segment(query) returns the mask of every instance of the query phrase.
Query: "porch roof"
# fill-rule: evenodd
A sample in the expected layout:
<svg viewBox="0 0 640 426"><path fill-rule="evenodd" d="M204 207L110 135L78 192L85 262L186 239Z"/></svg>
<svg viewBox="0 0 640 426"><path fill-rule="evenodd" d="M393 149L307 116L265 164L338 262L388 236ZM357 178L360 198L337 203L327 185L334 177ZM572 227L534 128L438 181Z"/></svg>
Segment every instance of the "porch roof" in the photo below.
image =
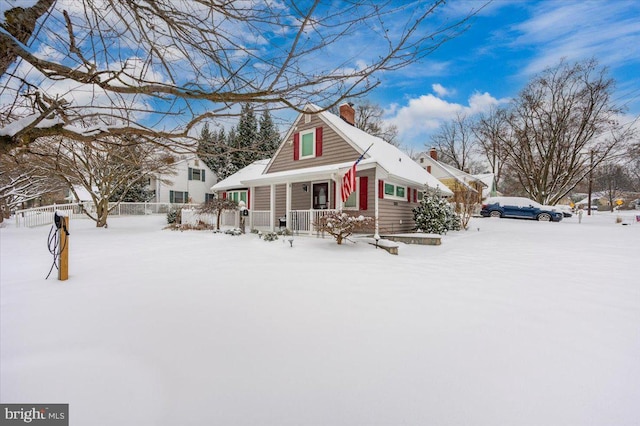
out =
<svg viewBox="0 0 640 426"><path fill-rule="evenodd" d="M261 160L258 160L245 167L237 172L218 182L210 188L213 191L222 191L230 189L235 189L248 186L244 182L244 180L253 178L262 174L270 159L265 159Z"/></svg>
<svg viewBox="0 0 640 426"><path fill-rule="evenodd" d="M338 179L353 165L353 161L293 170L291 170L265 174L241 180L244 186L254 186L276 184L292 182L309 181L321 179ZM375 167L376 163L374 159L364 159L358 164L357 169L362 170L369 169Z"/></svg>

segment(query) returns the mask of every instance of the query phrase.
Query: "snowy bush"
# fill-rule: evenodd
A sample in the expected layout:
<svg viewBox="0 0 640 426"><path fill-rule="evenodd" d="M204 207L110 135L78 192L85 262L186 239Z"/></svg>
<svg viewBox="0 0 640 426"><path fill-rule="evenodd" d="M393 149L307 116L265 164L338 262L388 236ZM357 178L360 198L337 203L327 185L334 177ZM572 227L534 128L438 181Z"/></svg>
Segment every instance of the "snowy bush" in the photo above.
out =
<svg viewBox="0 0 640 426"><path fill-rule="evenodd" d="M332 212L320 217L314 224L315 230L322 232L326 232L336 238L337 244L342 244L343 239L348 238L353 232L372 227L374 224L374 219L370 217L358 216L352 216L342 212Z"/></svg>
<svg viewBox="0 0 640 426"><path fill-rule="evenodd" d="M461 230L461 222L459 217L450 204L436 193L425 195L419 206L413 209L414 219L416 225L416 229L429 233L444 234L449 230Z"/></svg>
<svg viewBox="0 0 640 426"><path fill-rule="evenodd" d="M278 239L278 234L275 232L274 232L268 231L270 232L266 232L262 235L262 239L265 241L274 241Z"/></svg>
<svg viewBox="0 0 640 426"><path fill-rule="evenodd" d="M167 215L167 223L173 225L179 225L181 222L181 208L172 207L168 212Z"/></svg>

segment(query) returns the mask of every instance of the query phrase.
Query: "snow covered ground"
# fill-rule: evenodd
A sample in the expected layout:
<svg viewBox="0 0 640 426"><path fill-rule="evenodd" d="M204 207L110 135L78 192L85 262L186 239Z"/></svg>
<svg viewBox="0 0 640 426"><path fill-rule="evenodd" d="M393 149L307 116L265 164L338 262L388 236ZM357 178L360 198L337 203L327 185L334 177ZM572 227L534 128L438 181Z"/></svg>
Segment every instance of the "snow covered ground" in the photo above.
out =
<svg viewBox="0 0 640 426"><path fill-rule="evenodd" d="M640 225L633 221L635 212L596 213L579 224L576 216L556 223L501 219L472 219L470 231L448 233L440 246L400 245L398 257L364 243L339 246L332 240L296 236L292 247L284 241L264 242L255 235L235 236L196 231L175 232L164 230L165 216L110 218L108 229L96 229L89 220L71 221L69 281L45 280L51 261L46 245L49 228L20 229L10 226L0 229L1 263L0 401L6 403L70 403L70 425L564 425L638 425L640 414ZM615 224L618 215L630 225Z"/></svg>

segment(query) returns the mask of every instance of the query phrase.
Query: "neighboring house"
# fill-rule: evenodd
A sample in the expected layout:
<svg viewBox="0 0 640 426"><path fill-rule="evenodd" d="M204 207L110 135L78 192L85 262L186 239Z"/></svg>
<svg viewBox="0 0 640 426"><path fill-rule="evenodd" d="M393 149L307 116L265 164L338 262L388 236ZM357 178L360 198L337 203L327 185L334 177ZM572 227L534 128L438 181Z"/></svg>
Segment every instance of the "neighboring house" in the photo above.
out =
<svg viewBox="0 0 640 426"><path fill-rule="evenodd" d="M432 147L429 153L421 153L418 157L416 161L419 165L450 189L454 194L451 200L457 203L471 204L476 203L481 203L483 198L483 191L487 186L482 180L470 174L442 162L438 161L437 150Z"/></svg>
<svg viewBox="0 0 640 426"><path fill-rule="evenodd" d="M497 187L494 173L486 173L484 174L472 175L476 178L483 182L485 186L482 192L482 198L483 200L489 197L500 196L504 195L501 192L497 191Z"/></svg>
<svg viewBox="0 0 640 426"><path fill-rule="evenodd" d="M438 188L443 196L454 195L450 190L400 150L381 139L354 127L355 110L348 104L340 105L340 118L309 103L292 125L274 156L268 163L255 163L211 187L223 197L244 198L250 211L250 227L258 229L274 229L282 225L293 231L313 232L313 221L328 211L345 211L351 214L376 218L376 232L385 233L411 231L414 227L412 208L417 206L426 188L434 189ZM343 176L364 152L363 158L357 166L356 181L356 190L343 204L340 193Z"/></svg>
<svg viewBox="0 0 640 426"><path fill-rule="evenodd" d="M206 164L196 156L192 156L178 161L174 164L174 170L176 174L172 175L168 174L160 175L155 178L151 178L149 184L150 189L154 191L154 198L150 201L161 203L203 203L214 196L210 191L211 186L216 182L216 176Z"/></svg>
<svg viewBox="0 0 640 426"><path fill-rule="evenodd" d="M78 185L73 185L73 192L71 189L67 189L67 195L64 199L70 203L80 203L93 202L91 194L85 187ZM92 189L96 195L99 193L98 188L94 186Z"/></svg>

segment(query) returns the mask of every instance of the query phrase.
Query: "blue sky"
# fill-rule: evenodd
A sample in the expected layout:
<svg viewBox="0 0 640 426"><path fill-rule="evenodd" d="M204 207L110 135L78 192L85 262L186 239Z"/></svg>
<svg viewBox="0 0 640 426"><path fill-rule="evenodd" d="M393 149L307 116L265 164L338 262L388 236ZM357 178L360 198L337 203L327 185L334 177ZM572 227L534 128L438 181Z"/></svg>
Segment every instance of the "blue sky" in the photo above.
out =
<svg viewBox="0 0 640 426"><path fill-rule="evenodd" d="M573 1L569 0L493 0L471 19L467 30L444 44L424 59L408 67L375 75L381 83L366 98L386 110L385 120L399 128L399 141L407 151L420 151L430 146L430 137L440 125L460 114L473 115L487 111L492 105L508 103L534 75L559 62L561 58L571 61L594 58L609 69L617 84L614 100L627 108L626 116L620 118L621 123L630 122L640 115L640 0ZM324 69L357 68L385 49L383 44L371 42L372 27L359 29L310 59L303 65ZM470 11L486 4L484 0L451 0L425 22L433 29L444 22L456 22ZM96 104L103 100L108 106L112 102L108 96L96 96L96 90L79 90L77 82L51 81L50 94L67 96L79 105ZM406 1L394 0L391 2L405 7L403 14L385 16L387 28L398 32L409 14L428 7L430 3L423 0ZM273 51L277 56L281 38L254 33L253 47L263 51L267 58ZM293 118L293 111L276 110L274 114L284 134ZM82 3L72 0L58 0L57 7L75 11L80 19L84 17ZM0 13L8 6L28 6L36 0L11 0L0 4ZM33 49L40 49L40 54L52 57L52 43L34 44ZM134 48L120 52L114 58L129 57L130 63L136 65ZM332 11L332 7L348 7L340 0L331 0L322 5ZM162 68L153 71L159 75L153 77L145 67L145 78L163 81ZM183 117L159 115L174 126ZM64 21L59 17L48 21L54 30ZM220 119L219 124L226 126L235 124L235 119ZM29 68L22 62L24 76L29 76ZM262 68L256 66L256 77L262 74ZM195 4L186 0L182 7ZM120 60L110 66L121 67ZM189 79L191 74L187 73L182 77Z"/></svg>
<svg viewBox="0 0 640 426"><path fill-rule="evenodd" d="M422 150L436 128L459 112L470 114L485 111L492 104L508 102L509 98L514 97L535 74L558 63L563 57L570 61L594 58L609 69L609 74L617 83L614 100L627 106L627 115L621 119L628 122L640 114L640 0L583 1L522 1L496 0L484 8L472 21L467 31L446 43L422 61L402 70L380 76L383 84L368 95L368 99L379 104L387 111L386 120L397 125L400 131L400 142L409 149ZM452 19L480 2L451 2L447 7Z"/></svg>

